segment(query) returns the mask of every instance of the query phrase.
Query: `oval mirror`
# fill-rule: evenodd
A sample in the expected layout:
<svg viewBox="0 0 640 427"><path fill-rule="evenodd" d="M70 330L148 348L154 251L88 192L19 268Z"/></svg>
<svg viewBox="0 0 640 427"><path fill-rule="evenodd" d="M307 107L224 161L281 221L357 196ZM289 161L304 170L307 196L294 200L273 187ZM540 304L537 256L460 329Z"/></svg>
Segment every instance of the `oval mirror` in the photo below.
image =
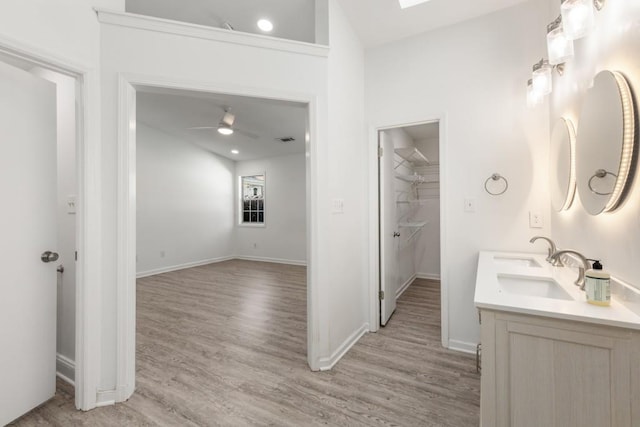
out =
<svg viewBox="0 0 640 427"><path fill-rule="evenodd" d="M628 182L633 174L632 168L636 151L635 130L635 107L633 97L627 80L620 72L602 71L596 75L593 86L587 93L579 119L576 149L577 188L583 205L586 211L593 215L614 210L620 206L624 198Z"/></svg>
<svg viewBox="0 0 640 427"><path fill-rule="evenodd" d="M576 185L575 168L575 132L574 127L570 120L561 118L555 124L552 130L550 144L550 192L552 207L557 211L567 210L571 205L574 198Z"/></svg>

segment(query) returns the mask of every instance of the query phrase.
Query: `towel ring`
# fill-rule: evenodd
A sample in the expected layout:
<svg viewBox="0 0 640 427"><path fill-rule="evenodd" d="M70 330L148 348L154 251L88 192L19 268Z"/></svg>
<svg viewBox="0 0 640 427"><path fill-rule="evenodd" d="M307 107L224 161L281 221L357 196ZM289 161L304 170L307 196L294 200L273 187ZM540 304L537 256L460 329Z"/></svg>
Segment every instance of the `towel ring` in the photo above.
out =
<svg viewBox="0 0 640 427"><path fill-rule="evenodd" d="M601 195L605 196L613 194L612 193L612 191L607 193L604 193L596 191L592 186L592 182L594 178L603 178L607 176L605 175L610 175L617 179L617 175L605 170L606 169L598 169L591 177L588 182L588 187L591 192L597 195Z"/></svg>
<svg viewBox="0 0 640 427"><path fill-rule="evenodd" d="M485 181L484 186L486 192L491 195L496 196L504 194L507 190L509 185L507 179L503 176L497 173L494 173ZM491 180L495 181L499 181L500 180L504 181L504 188L503 190L499 192L495 192L495 193L489 190L488 185L488 184Z"/></svg>

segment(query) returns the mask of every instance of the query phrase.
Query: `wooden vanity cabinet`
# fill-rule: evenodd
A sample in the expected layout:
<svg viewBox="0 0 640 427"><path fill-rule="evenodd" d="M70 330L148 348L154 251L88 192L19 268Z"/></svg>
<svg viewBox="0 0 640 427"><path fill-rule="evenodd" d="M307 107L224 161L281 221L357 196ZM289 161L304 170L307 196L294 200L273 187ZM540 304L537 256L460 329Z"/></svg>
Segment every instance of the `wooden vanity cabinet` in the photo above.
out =
<svg viewBox="0 0 640 427"><path fill-rule="evenodd" d="M640 426L640 333L634 330L535 316L481 309L482 374L481 381L481 425L485 427L561 427Z"/></svg>

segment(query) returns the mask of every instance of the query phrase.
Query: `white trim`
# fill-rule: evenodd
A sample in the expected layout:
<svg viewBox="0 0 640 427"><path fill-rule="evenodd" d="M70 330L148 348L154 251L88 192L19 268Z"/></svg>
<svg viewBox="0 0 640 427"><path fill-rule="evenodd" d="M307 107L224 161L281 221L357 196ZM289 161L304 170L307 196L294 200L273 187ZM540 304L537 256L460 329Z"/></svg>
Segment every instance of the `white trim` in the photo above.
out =
<svg viewBox="0 0 640 427"><path fill-rule="evenodd" d="M101 9L95 9L100 23L118 26L195 38L249 46L258 48L275 50L321 57L328 57L330 47L322 45L273 37L264 35L235 31L154 17L122 12L112 11Z"/></svg>
<svg viewBox="0 0 640 427"><path fill-rule="evenodd" d="M432 280L441 280L441 278L440 274L426 273L416 273L415 278L421 279Z"/></svg>
<svg viewBox="0 0 640 427"><path fill-rule="evenodd" d="M396 290L396 299L398 299L406 290L413 282L416 279L417 275L413 274L407 281Z"/></svg>
<svg viewBox="0 0 640 427"><path fill-rule="evenodd" d="M237 257L231 256L220 257L207 259L203 260L190 262L169 266L138 272L136 274L136 278L142 278L159 274L161 274L200 266L217 263L234 259Z"/></svg>
<svg viewBox="0 0 640 427"><path fill-rule="evenodd" d="M75 362L75 405L77 409L88 410L96 407L96 390L100 379L101 317L101 287L102 283L101 268L102 257L101 214L101 177L100 112L99 92L100 81L98 72L88 65L61 57L37 47L0 35L0 53L25 60L41 67L73 77L76 81L77 118L76 123L76 158L77 188L78 194L76 220L76 246L78 250L78 258L76 266L76 318L75 345L76 349Z"/></svg>
<svg viewBox="0 0 640 427"><path fill-rule="evenodd" d="M376 332L380 326L380 302L378 296L380 278L379 273L380 268L379 249L379 228L378 150L378 133L383 130L436 122L439 122L439 162L440 188L445 190L440 192L440 224L441 286L441 340L444 347L449 347L449 302L446 240L447 232L447 170L447 124L446 113L442 112L424 119L420 118L402 123L379 123L369 127L369 133L367 146L369 167L369 265L369 310L370 332Z"/></svg>
<svg viewBox="0 0 640 427"><path fill-rule="evenodd" d="M319 371L326 371L331 370L340 359L355 345L364 334L369 332L369 324L365 323L355 331L334 351L330 357L326 357L320 358L319 365Z"/></svg>
<svg viewBox="0 0 640 427"><path fill-rule="evenodd" d="M96 407L110 406L116 404L116 390L109 390L107 391L98 391L96 399Z"/></svg>
<svg viewBox="0 0 640 427"><path fill-rule="evenodd" d="M448 349L452 350L476 355L477 344L450 339Z"/></svg>
<svg viewBox="0 0 640 427"><path fill-rule="evenodd" d="M267 257L249 256L236 256L232 258L234 259L251 261L273 263L300 266L306 266L307 262L303 260L297 260L274 258Z"/></svg>
<svg viewBox="0 0 640 427"><path fill-rule="evenodd" d="M115 401L120 402L129 398L135 389L135 314L136 270L135 266L136 240L135 229L136 213L135 182L136 170L135 153L136 139L135 126L136 110L135 106L136 90L155 89L175 89L217 93L302 103L308 106L308 126L310 138L306 145L307 192L306 196L307 234L307 258L309 265L307 272L307 359L311 370L319 370L319 354L322 340L328 341L328 337L320 337L320 328L319 269L310 267L319 265L318 244L319 227L318 190L318 149L319 131L317 123L319 114L316 97L311 94L295 93L274 89L239 86L226 83L212 83L188 81L158 76L121 73L117 76L119 81L118 138L117 244L116 283L117 294L116 299L117 309L116 390Z"/></svg>
<svg viewBox="0 0 640 427"><path fill-rule="evenodd" d="M56 353L56 374L59 378L75 387L75 380L74 382L75 374L75 363L74 361L59 353Z"/></svg>

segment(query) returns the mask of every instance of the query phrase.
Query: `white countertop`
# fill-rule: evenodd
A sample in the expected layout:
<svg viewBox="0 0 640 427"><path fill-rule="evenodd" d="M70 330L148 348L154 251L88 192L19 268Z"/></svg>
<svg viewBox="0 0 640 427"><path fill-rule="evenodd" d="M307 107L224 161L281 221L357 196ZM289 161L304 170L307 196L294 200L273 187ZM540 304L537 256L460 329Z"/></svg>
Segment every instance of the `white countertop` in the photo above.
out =
<svg viewBox="0 0 640 427"><path fill-rule="evenodd" d="M598 306L587 303L585 293L573 284L577 277L577 269L568 267L552 267L545 259L547 255L541 254L481 251L479 255L474 302L476 307L481 308L571 320L640 330L640 291L612 277L612 301L609 307ZM499 275L537 279L554 279L572 299L559 299L531 296L517 293L505 292L498 280ZM495 257L505 259L533 259L540 267L529 266L516 262L497 262Z"/></svg>

